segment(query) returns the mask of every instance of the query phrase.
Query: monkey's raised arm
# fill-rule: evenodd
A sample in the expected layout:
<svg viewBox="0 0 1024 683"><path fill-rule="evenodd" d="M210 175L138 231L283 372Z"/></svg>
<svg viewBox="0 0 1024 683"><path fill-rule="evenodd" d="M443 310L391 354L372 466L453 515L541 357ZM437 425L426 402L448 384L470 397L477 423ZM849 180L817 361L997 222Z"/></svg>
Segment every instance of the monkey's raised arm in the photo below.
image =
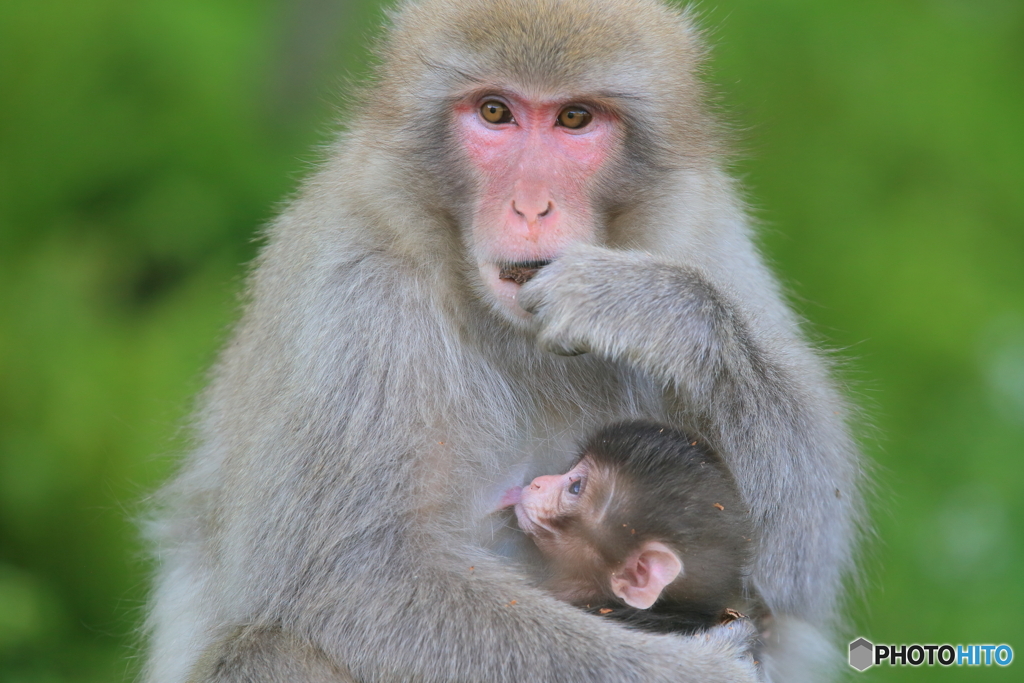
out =
<svg viewBox="0 0 1024 683"><path fill-rule="evenodd" d="M670 262L646 253L579 245L541 271L520 293L519 304L535 313L540 347L565 356L586 352L636 365L672 390L683 420L698 426L724 457L735 475L758 528L762 550L757 556L753 575L776 615L795 615L820 627L832 625L844 575L851 567L851 544L858 516L859 465L856 450L844 425L845 406L829 382L822 361L810 350L777 299L772 282L742 308L732 293L703 269ZM728 272L730 261L715 265ZM749 266L742 267L745 277L753 275Z"/></svg>

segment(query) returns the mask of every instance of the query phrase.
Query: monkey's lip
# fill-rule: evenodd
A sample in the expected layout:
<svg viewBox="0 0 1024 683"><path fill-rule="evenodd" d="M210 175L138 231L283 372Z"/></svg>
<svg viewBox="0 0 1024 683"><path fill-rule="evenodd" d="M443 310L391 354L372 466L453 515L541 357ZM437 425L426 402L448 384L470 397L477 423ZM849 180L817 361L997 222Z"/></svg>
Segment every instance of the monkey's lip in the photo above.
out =
<svg viewBox="0 0 1024 683"><path fill-rule="evenodd" d="M498 276L500 280L513 282L518 285L523 285L535 276L540 269L551 263L551 260L534 260L530 261L517 262L498 264L499 269Z"/></svg>

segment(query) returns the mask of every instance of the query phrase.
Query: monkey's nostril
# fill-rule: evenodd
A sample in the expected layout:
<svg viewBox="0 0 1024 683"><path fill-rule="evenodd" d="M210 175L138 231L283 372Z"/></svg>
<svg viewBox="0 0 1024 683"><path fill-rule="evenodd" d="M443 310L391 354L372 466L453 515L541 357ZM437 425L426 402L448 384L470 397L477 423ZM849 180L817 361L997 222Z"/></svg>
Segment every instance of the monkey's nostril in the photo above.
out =
<svg viewBox="0 0 1024 683"><path fill-rule="evenodd" d="M514 199L511 203L511 207L516 215L528 221L528 222L542 218L550 214L553 208L553 202L548 200L543 211L539 212L529 207L525 210L521 210ZM528 206L531 202L527 202Z"/></svg>

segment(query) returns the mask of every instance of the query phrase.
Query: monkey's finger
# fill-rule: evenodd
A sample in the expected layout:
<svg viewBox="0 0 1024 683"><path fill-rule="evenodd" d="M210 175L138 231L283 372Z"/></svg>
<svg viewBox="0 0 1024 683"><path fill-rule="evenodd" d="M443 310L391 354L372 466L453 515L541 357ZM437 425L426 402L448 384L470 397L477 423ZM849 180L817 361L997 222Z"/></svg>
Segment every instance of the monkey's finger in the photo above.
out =
<svg viewBox="0 0 1024 683"><path fill-rule="evenodd" d="M541 334L538 338L538 345L543 350L557 355L569 357L582 355L590 352L589 346L584 342L580 340L576 340L560 339L553 336Z"/></svg>
<svg viewBox="0 0 1024 683"><path fill-rule="evenodd" d="M750 656L759 643L759 634L756 627L750 619L740 619L716 626L706 632L706 637L713 642L717 642L735 648L739 656L745 657Z"/></svg>
<svg viewBox="0 0 1024 683"><path fill-rule="evenodd" d="M533 280L520 287L516 300L518 305L524 310L531 314L536 314L544 303L545 296L542 288L535 286L535 282Z"/></svg>

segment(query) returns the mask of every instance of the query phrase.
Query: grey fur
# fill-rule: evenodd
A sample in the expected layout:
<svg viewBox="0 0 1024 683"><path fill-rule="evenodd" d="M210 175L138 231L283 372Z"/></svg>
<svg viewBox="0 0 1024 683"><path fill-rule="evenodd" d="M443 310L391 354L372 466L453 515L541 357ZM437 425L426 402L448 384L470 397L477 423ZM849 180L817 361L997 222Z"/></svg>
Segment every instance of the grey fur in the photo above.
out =
<svg viewBox="0 0 1024 683"><path fill-rule="evenodd" d="M792 681L827 650L828 633L837 625L844 575L850 571L859 509L859 458L844 426L845 410L820 357L809 348L751 242L747 219L722 166L716 127L704 110L696 71L703 49L687 16L651 0L429 0L403 3L382 51L380 73L323 166L273 225L250 280L245 314L218 362L198 412L195 449L165 492L155 531L161 563L149 625L152 635L148 682L273 680L444 681L749 681L757 675L745 651L751 633L735 623L688 639L629 631L560 603L536 587L523 550L491 523L490 508L508 486L565 466L580 437L613 420L647 417L699 433L726 458L750 507L761 538L752 578L776 616L802 639L795 648L781 625L768 671ZM465 241L474 182L451 144L447 110L454 94L492 83L513 83L540 91L598 92L623 104L626 151L594 188L594 202L603 217L594 245L579 245L542 271L521 293L538 314L532 324L509 321L487 300ZM548 352L590 352L570 358Z"/></svg>

